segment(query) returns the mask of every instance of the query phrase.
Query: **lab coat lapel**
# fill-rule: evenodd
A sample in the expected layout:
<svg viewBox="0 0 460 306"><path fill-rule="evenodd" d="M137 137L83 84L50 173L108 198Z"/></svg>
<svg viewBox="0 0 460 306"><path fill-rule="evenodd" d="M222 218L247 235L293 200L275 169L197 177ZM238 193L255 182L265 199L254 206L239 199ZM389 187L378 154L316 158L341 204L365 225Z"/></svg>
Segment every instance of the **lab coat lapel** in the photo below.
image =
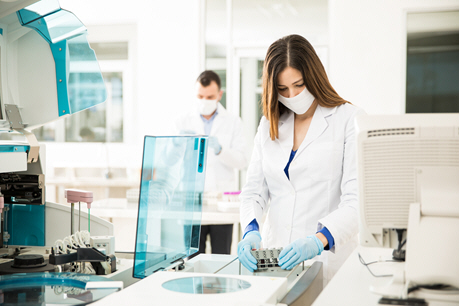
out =
<svg viewBox="0 0 460 306"><path fill-rule="evenodd" d="M284 114L280 117L279 135L278 142L280 146L281 150L282 160L283 163L287 163L289 159L293 146L294 126L294 112L288 112Z"/></svg>
<svg viewBox="0 0 460 306"><path fill-rule="evenodd" d="M313 116L309 129L303 141L296 154L296 157L307 147L315 140L325 131L328 126L327 122L326 117L330 115L332 110L335 111L335 108L331 108L327 109L318 105Z"/></svg>
<svg viewBox="0 0 460 306"><path fill-rule="evenodd" d="M198 112L198 116L194 116L193 119L193 124L194 128L193 129L196 134L201 135L205 135L204 126L202 119L199 113Z"/></svg>

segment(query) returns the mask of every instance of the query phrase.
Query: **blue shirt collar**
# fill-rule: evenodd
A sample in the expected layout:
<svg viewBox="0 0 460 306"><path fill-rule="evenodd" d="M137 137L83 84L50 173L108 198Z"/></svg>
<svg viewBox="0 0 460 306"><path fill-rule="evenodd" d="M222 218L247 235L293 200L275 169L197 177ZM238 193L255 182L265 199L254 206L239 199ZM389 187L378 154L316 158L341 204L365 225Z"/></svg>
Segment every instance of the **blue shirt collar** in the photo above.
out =
<svg viewBox="0 0 460 306"><path fill-rule="evenodd" d="M218 110L217 107L215 112L209 120L203 117L204 116L200 114L200 116L204 123L205 122L209 122L213 121L217 114L218 114Z"/></svg>

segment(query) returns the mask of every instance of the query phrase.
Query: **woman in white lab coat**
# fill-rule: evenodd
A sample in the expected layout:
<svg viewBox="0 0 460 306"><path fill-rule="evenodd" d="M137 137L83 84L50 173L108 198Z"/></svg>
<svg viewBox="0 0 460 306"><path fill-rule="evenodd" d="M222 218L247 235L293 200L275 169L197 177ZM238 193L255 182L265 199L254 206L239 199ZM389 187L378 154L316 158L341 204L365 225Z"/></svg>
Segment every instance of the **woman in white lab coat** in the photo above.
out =
<svg viewBox="0 0 460 306"><path fill-rule="evenodd" d="M332 277L357 244L358 222L358 211L355 136L354 118L361 110L339 96L330 84L323 66L312 46L305 38L291 34L276 41L268 49L263 68L263 87L262 102L264 114L255 137L253 155L248 169L247 182L241 193L241 222L244 233L243 239L238 246L239 259L246 268L255 271L257 262L250 252L251 248L259 248L263 242L263 248L284 247L278 261L282 268L289 270L300 262L313 258L323 261L323 267L325 283ZM263 214L268 210L261 237L259 230Z"/></svg>

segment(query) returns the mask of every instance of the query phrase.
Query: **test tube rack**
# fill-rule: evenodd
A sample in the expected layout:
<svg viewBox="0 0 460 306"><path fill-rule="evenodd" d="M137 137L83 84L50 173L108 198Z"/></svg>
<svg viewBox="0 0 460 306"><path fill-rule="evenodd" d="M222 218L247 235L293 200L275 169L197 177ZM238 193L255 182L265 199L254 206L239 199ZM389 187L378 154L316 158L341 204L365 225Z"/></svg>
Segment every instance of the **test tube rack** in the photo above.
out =
<svg viewBox="0 0 460 306"><path fill-rule="evenodd" d="M257 262L257 270L254 271L254 273L267 272L284 272L278 264L279 255L283 248L274 248L270 249L253 250L251 251L252 255L256 258Z"/></svg>

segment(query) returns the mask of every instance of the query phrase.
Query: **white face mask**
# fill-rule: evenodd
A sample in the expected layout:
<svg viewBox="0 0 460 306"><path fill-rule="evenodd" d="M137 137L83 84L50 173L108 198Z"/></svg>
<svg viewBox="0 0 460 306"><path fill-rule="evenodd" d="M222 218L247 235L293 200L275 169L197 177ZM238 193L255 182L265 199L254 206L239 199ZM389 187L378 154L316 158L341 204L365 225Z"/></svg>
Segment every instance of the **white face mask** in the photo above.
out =
<svg viewBox="0 0 460 306"><path fill-rule="evenodd" d="M304 114L310 107L315 99L315 97L308 91L306 87L305 88L301 93L292 98L286 98L279 94L278 96L278 100L284 105L295 113L299 115Z"/></svg>
<svg viewBox="0 0 460 306"><path fill-rule="evenodd" d="M203 115L209 115L213 113L216 110L218 101L216 100L197 99L197 108L200 114Z"/></svg>

